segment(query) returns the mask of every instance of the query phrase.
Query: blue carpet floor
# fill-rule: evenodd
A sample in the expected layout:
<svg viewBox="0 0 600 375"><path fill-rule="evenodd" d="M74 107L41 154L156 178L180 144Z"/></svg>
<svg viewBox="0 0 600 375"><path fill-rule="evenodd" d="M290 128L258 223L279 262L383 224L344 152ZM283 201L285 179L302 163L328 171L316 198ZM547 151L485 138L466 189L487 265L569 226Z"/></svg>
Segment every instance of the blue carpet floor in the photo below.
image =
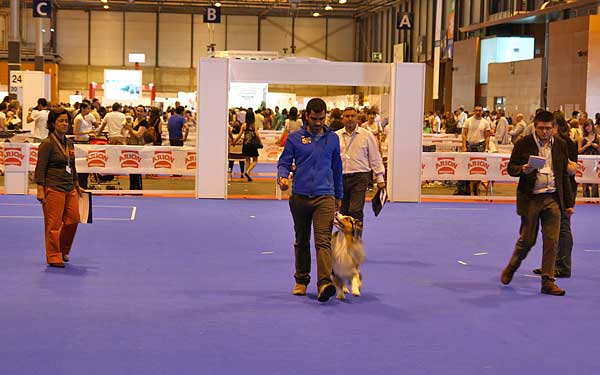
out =
<svg viewBox="0 0 600 375"><path fill-rule="evenodd" d="M306 297L293 297L293 232L287 202L267 201L229 201L155 198L95 198L95 224L80 226L70 264L63 271L45 267L41 211L33 197L0 196L0 227L4 267L0 275L0 374L82 374L86 375L223 374L265 375L272 374L528 374L533 373L600 374L600 329L600 240L597 222L600 206L580 205L573 220L575 237L574 278L558 281L567 291L565 298L540 295L540 279L527 274L541 263L540 245L536 246L508 288L500 285L499 276L512 251L518 228L514 204L389 204L379 218L367 214L365 234L367 261L363 267L364 285L362 297L319 304L313 282ZM135 205L135 220L130 220Z"/></svg>

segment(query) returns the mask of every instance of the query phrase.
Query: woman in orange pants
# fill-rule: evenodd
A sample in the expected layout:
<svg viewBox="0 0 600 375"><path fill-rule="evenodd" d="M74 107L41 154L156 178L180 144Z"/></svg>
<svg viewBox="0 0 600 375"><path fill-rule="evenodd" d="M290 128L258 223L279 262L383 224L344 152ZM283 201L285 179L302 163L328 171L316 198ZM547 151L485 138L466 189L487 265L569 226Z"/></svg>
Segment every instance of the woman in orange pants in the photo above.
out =
<svg viewBox="0 0 600 375"><path fill-rule="evenodd" d="M47 126L49 131L49 136L43 140L38 149L38 159L35 172L35 181L37 185L37 198L42 204L44 214L46 253L47 262L49 266L63 268L65 262L69 262L69 255L79 220L78 197L84 190L79 187L75 163L74 146L73 142L65 137L69 124L69 115L67 111L61 108L50 112L48 118Z"/></svg>

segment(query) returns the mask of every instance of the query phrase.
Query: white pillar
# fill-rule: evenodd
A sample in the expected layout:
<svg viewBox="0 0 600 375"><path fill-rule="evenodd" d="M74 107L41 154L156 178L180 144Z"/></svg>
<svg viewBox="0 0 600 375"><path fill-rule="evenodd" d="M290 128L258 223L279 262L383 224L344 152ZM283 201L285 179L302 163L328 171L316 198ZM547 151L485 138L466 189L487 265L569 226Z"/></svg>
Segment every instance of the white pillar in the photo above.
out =
<svg viewBox="0 0 600 375"><path fill-rule="evenodd" d="M388 126L392 126L390 133L388 165L388 193L390 201L405 202L420 202L421 196L421 161L425 79L425 64L410 64L404 63L402 64L392 64L392 73L390 101L390 122Z"/></svg>
<svg viewBox="0 0 600 375"><path fill-rule="evenodd" d="M228 135L227 131L228 117L229 65L229 59L207 58L201 58L198 67L198 110L197 145L196 198L226 198L227 190L227 171Z"/></svg>

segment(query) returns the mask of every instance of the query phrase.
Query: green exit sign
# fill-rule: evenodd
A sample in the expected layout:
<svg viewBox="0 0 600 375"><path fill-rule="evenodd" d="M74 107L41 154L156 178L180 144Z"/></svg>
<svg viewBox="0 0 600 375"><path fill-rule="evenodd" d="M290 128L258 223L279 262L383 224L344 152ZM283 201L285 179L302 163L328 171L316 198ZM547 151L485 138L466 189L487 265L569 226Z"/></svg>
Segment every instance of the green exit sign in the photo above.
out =
<svg viewBox="0 0 600 375"><path fill-rule="evenodd" d="M381 62L383 60L381 52L372 52L371 55L371 60L374 62Z"/></svg>

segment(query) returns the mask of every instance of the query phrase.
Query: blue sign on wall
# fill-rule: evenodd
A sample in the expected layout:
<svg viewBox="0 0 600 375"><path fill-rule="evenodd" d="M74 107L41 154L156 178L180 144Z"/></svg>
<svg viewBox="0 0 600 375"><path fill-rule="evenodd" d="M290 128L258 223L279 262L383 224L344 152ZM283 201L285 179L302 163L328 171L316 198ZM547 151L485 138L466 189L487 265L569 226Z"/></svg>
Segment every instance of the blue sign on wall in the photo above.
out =
<svg viewBox="0 0 600 375"><path fill-rule="evenodd" d="M51 18L51 0L33 0L32 8L33 10L33 17L44 18Z"/></svg>

